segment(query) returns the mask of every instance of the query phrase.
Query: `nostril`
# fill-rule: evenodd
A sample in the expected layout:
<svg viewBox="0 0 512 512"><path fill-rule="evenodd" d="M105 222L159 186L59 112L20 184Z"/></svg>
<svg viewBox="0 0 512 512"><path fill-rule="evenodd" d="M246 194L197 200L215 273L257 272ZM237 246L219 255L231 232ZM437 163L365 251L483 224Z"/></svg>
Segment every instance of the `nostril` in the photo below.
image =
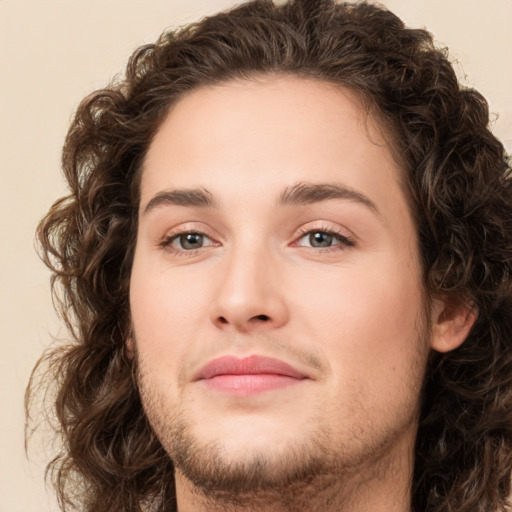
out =
<svg viewBox="0 0 512 512"><path fill-rule="evenodd" d="M251 320L256 320L266 322L270 320L270 317L266 315L263 314L259 315L258 315L254 317L253 316Z"/></svg>
<svg viewBox="0 0 512 512"><path fill-rule="evenodd" d="M246 319L244 323L256 325L260 323L271 323L271 317L265 314L261 314L250 317L247 321ZM227 319L230 317L218 316L216 321L217 325L228 325L237 323L236 318L233 318L232 321Z"/></svg>

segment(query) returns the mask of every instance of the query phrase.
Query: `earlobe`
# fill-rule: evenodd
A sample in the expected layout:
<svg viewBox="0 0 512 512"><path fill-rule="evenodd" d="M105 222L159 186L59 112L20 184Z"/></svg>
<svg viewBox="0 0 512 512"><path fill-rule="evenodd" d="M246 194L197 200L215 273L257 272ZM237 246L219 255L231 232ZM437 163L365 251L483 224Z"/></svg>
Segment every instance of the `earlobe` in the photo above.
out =
<svg viewBox="0 0 512 512"><path fill-rule="evenodd" d="M478 311L476 307L463 301L457 301L449 299L434 299L432 311L432 327L431 348L439 352L448 352L457 348L465 341L478 316Z"/></svg>
<svg viewBox="0 0 512 512"><path fill-rule="evenodd" d="M135 349L134 342L131 336L129 337L128 337L125 343L125 347L124 352L127 358L129 359L133 359L135 354Z"/></svg>

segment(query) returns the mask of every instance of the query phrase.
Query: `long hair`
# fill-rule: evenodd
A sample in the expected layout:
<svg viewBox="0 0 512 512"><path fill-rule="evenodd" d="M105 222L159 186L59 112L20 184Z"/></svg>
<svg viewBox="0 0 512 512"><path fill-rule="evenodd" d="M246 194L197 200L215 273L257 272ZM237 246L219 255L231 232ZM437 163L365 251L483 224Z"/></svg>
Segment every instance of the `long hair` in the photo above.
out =
<svg viewBox="0 0 512 512"><path fill-rule="evenodd" d="M123 79L86 97L79 106L64 144L62 166L71 192L54 204L37 229L43 261L50 267L56 306L70 330L70 342L48 352L39 362L27 391L28 413L42 384L54 388L52 403L63 450L48 466L62 509L101 512L169 511L175 509L174 466L147 422L139 398L133 360L125 355L125 342L130 334L129 281L136 236L141 162L169 107L198 86L264 75L283 74L317 78L349 89L359 96L389 133L418 228L425 288L430 297L441 294L470 305L479 312L475 326L461 347L447 354L432 353L425 378L413 476L412 501L415 512L500 512L508 510L512 461L512 187L510 162L500 142L489 132L488 104L478 92L459 85L445 50L436 48L428 31L407 29L398 17L381 7L365 3L337 3L331 0L292 0L279 6L268 0L256 0L175 31L167 31L153 44L143 46L132 54Z"/></svg>

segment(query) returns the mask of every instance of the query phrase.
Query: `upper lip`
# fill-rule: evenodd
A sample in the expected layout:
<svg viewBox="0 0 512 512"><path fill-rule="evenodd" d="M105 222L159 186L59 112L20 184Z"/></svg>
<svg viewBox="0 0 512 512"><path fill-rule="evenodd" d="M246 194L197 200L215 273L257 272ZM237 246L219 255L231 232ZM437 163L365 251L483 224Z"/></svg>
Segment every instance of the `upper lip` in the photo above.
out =
<svg viewBox="0 0 512 512"><path fill-rule="evenodd" d="M305 373L280 360L263 356L254 355L244 358L240 358L233 356L223 356L212 360L202 367L195 377L195 380L209 379L221 375L243 375L266 374L279 375L286 376L298 379L303 379L308 377Z"/></svg>

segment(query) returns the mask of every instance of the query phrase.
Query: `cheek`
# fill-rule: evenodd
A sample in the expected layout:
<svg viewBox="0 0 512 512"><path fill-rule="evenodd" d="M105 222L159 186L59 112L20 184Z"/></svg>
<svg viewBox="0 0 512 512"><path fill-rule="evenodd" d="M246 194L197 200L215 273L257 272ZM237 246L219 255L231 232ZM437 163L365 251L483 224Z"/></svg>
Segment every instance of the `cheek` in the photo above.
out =
<svg viewBox="0 0 512 512"><path fill-rule="evenodd" d="M329 364L329 384L323 397L331 412L329 419L333 429L343 424L352 429L357 424L361 430L357 435L363 436L365 429L369 431L374 428L390 429L400 420L405 426L416 417L423 377L429 350L422 329L422 305L421 288L412 286L407 280L399 281L375 272L368 272L358 275L354 273L341 282L333 282L329 292L329 298L323 301L323 307L317 307L315 313L323 328L323 336L317 331L316 336L324 357Z"/></svg>
<svg viewBox="0 0 512 512"><path fill-rule="evenodd" d="M304 329L317 339L321 349L330 362L334 378L339 379L340 385L347 381L358 381L363 388L367 382L376 382L384 390L399 386L405 375L409 376L411 367L420 364L428 353L428 344L424 338L424 305L421 285L416 271L409 267L400 267L395 257L373 257L371 265L356 266L331 273L324 281L324 286L296 292L296 296L302 295L305 299L301 307L301 316L304 320Z"/></svg>
<svg viewBox="0 0 512 512"><path fill-rule="evenodd" d="M145 264L142 258L135 259L133 266L130 287L130 304L132 320L137 342L137 347L140 357L153 367L179 365L186 352L188 346L198 328L200 321L208 313L205 309L208 303L204 286L204 280L187 277L186 273L172 272L165 268L160 269L154 264Z"/></svg>

